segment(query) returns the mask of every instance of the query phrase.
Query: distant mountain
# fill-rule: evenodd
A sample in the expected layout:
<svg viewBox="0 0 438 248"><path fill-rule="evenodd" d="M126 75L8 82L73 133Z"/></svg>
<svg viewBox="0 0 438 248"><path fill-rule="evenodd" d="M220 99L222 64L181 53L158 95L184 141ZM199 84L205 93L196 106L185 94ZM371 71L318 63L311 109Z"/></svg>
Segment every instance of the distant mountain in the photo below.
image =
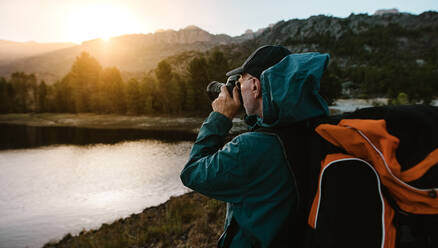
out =
<svg viewBox="0 0 438 248"><path fill-rule="evenodd" d="M180 30L163 30L148 34L133 34L116 37L107 42L100 40L87 41L77 46L70 47L15 61L5 65L0 65L0 76L7 76L16 71L23 71L29 73L35 73L39 79L43 79L50 83L64 76L69 70L74 60L82 51L86 51L98 59L103 66L116 66L122 71L122 75L137 76L154 68L158 62L168 57L177 56L175 61L189 60L199 52L205 52L215 47L227 54L231 55L230 66L238 65L252 51L259 46L269 44L280 44L287 47L294 52L303 52L316 51L329 52L334 60L341 66L375 62L382 58L387 58L425 62L438 61L438 13L430 11L417 15L397 12L393 10L381 10L374 15L360 14L352 14L346 18L342 18L320 15L304 19L293 19L286 21L281 21L256 31L249 30L237 37L232 37L223 34L213 35L195 26L190 26Z"/></svg>
<svg viewBox="0 0 438 248"><path fill-rule="evenodd" d="M341 66L365 63L372 63L381 58L390 58L401 61L427 61L431 62L438 61L438 12L429 11L418 15L403 13L384 13L379 15L353 14L346 18L342 18L320 15L311 17L307 19L294 19L286 21L281 21L272 26L265 29L263 33L254 38L251 42L252 48L267 44L280 44L287 47L293 52L297 53L314 51L329 52L333 60L337 60Z"/></svg>
<svg viewBox="0 0 438 248"><path fill-rule="evenodd" d="M294 19L287 21L280 21L271 27L266 29L262 35L261 34L257 40L258 43L289 43L286 41L302 41L303 44L311 41L316 44L323 41L316 40L313 38L322 36L331 38L335 41L350 33L356 35L366 32L375 28L388 28L388 30L398 27L407 31L416 32L421 35L429 31L433 31L438 29L438 12L425 12L419 15L413 15L405 13L387 13L379 15L353 14L346 18L342 18L320 15L311 17L307 19ZM299 44L290 47L294 50L301 50ZM431 38L435 41L438 37L437 33L433 33Z"/></svg>
<svg viewBox="0 0 438 248"><path fill-rule="evenodd" d="M83 51L87 52L98 59L102 66L116 66L123 72L128 73L129 75L141 73L153 69L158 62L166 57L190 50L200 51L204 51L218 45L231 43L233 40L230 36L222 34L216 35L211 34L195 26L189 26L185 28L177 31L173 30L161 30L154 33L125 35L113 38L108 41L104 41L99 39L84 42L80 45L72 46L31 57L10 61L6 64L0 65L0 76L7 77L12 73L18 71L22 71L28 73L35 73L37 78L42 79L51 84L62 77L68 72L76 57Z"/></svg>
<svg viewBox="0 0 438 248"><path fill-rule="evenodd" d="M0 64L10 62L15 60L24 58L34 56L53 51L69 47L75 46L77 44L71 43L39 43L31 41L32 42L17 42L2 40L0 40Z"/></svg>
<svg viewBox="0 0 438 248"><path fill-rule="evenodd" d="M217 44L224 44L228 43L233 39L229 36L224 34L220 35L213 35L204 30L203 30L196 26L192 25L178 31L172 30L161 30L157 31L153 34L148 34L143 37L151 42L156 43L181 44L188 44L200 42L205 42Z"/></svg>
<svg viewBox="0 0 438 248"><path fill-rule="evenodd" d="M233 38L234 43L217 47L228 57L231 68L240 65L252 51L263 45L272 44L283 45L295 53L312 52L328 52L331 56L331 61L336 61L339 66L344 67L357 66L361 64L372 64L377 61L379 65L386 62L390 62L426 64L433 64L438 65L438 13L431 11L425 12L419 15L414 15L406 13L400 13L393 10L379 10L374 15L360 14L352 14L346 18L342 18L320 15L304 19L293 19L286 21L281 21L256 31L248 30L240 36ZM191 60L187 53L182 56L176 56L168 59L171 65L173 61ZM197 56L196 52L191 55Z"/></svg>

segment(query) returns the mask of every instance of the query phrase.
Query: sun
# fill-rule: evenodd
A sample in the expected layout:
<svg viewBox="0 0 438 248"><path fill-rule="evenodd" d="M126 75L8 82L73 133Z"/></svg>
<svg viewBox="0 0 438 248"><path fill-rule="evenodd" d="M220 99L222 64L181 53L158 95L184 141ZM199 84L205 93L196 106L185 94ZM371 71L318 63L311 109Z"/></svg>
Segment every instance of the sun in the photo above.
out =
<svg viewBox="0 0 438 248"><path fill-rule="evenodd" d="M100 38L104 40L109 40L111 37L125 34L138 32L137 28L138 24L133 15L124 9L123 7L110 4L89 4L91 5L82 6L71 11L69 21L68 29L67 31L70 41L80 43L87 40Z"/></svg>

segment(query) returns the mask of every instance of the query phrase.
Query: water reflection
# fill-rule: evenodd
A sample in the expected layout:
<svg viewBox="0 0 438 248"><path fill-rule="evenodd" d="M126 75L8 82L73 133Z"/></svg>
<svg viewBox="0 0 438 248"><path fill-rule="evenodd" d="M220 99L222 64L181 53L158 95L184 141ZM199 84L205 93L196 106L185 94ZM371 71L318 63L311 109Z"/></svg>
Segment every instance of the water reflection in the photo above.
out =
<svg viewBox="0 0 438 248"><path fill-rule="evenodd" d="M0 247L38 247L53 238L58 239L68 232L78 232L85 228L97 228L103 223L107 223L140 211L147 207L159 204L165 201L172 195L178 195L189 191L179 181L179 174L189 154L191 142L166 143L154 140L117 143L113 145L63 146L54 146L30 149L0 151L0 214Z"/></svg>
<svg viewBox="0 0 438 248"><path fill-rule="evenodd" d="M155 139L168 142L185 141L194 141L196 137L196 132L192 130L182 129L178 130L156 129L143 130L139 129L100 129L73 127L40 127L9 124L0 124L0 149L10 149L27 148L57 144L73 144L80 145L104 143L105 144L114 144L123 141L146 139Z"/></svg>

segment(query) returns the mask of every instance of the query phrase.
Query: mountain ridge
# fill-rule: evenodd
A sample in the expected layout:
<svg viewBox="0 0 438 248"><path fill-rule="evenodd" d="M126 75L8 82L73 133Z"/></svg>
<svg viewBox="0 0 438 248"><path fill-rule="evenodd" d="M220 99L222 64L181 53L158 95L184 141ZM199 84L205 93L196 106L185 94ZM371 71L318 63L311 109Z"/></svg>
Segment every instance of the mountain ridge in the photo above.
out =
<svg viewBox="0 0 438 248"><path fill-rule="evenodd" d="M69 42L40 43L33 41L24 42L20 42L5 40L0 40L0 64L7 63L15 60L38 55L64 48L73 46L76 44Z"/></svg>
<svg viewBox="0 0 438 248"><path fill-rule="evenodd" d="M27 73L34 73L38 78L50 83L60 79L68 72L75 59L82 52L87 52L98 59L103 66L117 66L121 71L132 72L143 72L153 69L159 61L169 56L185 51L195 50L200 51L205 51L217 45L226 44L230 43L232 39L230 36L223 34L214 35L196 26L189 26L178 31L172 30L168 30L145 34L131 34L114 37L107 41L99 39L85 41L78 45L58 49L20 59L13 59L6 62L0 63L0 76L7 77L13 72L20 71Z"/></svg>
<svg viewBox="0 0 438 248"><path fill-rule="evenodd" d="M189 51L204 52L215 47L231 45L233 44L254 47L267 44L280 44L286 46L293 52L305 52L325 49L320 42L327 40L339 46L336 42L341 42L345 36L364 36L393 29L398 33L397 29L402 29L397 37L401 52L410 50L418 52L419 60L424 53L429 42L434 48L438 42L438 37L435 33L438 29L438 12L428 11L418 15L414 15L406 13L381 13L377 15L359 14L352 14L345 18L320 15L312 16L306 19L296 19L284 20L260 29L255 32L248 30L242 35L233 37L223 34L212 34L196 26L191 26L178 30L159 30L155 33L141 34L129 34L111 38L109 41L95 40L86 41L79 45L56 50L35 56L14 61L7 64L0 65L0 76L6 77L16 71L22 71L28 73L35 73L38 78L50 83L60 79L67 73L75 59L82 52L87 52L94 57L104 66L116 66L123 72L140 75L154 68L158 62L170 56ZM373 47L373 40L365 40L358 49L370 51L377 48Z"/></svg>

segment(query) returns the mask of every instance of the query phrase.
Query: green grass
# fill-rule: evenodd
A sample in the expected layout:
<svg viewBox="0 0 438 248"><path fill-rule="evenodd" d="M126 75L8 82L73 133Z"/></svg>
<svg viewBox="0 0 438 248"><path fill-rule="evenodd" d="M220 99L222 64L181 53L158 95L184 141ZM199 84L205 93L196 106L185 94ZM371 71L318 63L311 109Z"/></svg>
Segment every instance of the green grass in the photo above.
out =
<svg viewBox="0 0 438 248"><path fill-rule="evenodd" d="M95 128L124 128L147 129L159 128L162 129L190 129L199 128L204 118L198 117L182 117L160 116L130 116L124 115L104 114L82 113L78 114L60 113L22 113L20 114L0 114L0 123L18 124L36 126L69 126Z"/></svg>
<svg viewBox="0 0 438 248"><path fill-rule="evenodd" d="M165 203L159 206L146 209L141 214L133 214L129 217L115 221L111 224L103 224L98 230L84 230L77 235L66 234L60 241L52 241L44 245L44 248L57 247L106 248L127 247L135 248L144 247L216 247L216 243L223 229L223 224L225 216L225 203L209 198L194 192L177 197L173 197Z"/></svg>

